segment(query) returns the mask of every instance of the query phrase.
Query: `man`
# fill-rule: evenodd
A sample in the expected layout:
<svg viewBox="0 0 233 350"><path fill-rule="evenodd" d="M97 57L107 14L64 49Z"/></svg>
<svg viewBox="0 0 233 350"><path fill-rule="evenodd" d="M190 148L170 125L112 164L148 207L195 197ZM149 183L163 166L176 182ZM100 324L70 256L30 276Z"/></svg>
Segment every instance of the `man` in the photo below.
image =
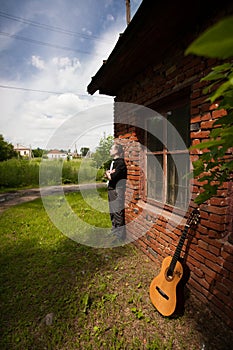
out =
<svg viewBox="0 0 233 350"><path fill-rule="evenodd" d="M107 170L105 175L108 179L108 198L109 202L110 216L112 223L112 232L116 239L121 241L125 239L125 215L124 211L125 203L125 192L126 186L127 170L125 162L123 158L124 154L122 145L114 143L110 151L110 155L113 159L109 170Z"/></svg>

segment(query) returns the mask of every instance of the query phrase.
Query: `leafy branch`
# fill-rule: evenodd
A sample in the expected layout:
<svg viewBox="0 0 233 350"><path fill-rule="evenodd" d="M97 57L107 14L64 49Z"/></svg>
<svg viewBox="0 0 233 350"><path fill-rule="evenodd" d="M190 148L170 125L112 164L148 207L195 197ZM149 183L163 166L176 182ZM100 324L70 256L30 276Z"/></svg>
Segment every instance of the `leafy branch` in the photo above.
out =
<svg viewBox="0 0 233 350"><path fill-rule="evenodd" d="M189 149L199 149L202 153L197 161L193 161L193 169L194 177L203 183L203 191L195 199L196 204L201 204L216 194L219 187L232 176L233 170L233 159L231 149L233 146L233 63L227 62L213 68L210 73L200 80L209 82L208 86L202 92L209 95L207 99L211 104L218 101L218 110L225 110L225 115L214 122L209 141L193 146ZM213 57L225 59L233 56L232 34L233 32L233 16L223 20L206 32L189 46L186 52L208 57Z"/></svg>

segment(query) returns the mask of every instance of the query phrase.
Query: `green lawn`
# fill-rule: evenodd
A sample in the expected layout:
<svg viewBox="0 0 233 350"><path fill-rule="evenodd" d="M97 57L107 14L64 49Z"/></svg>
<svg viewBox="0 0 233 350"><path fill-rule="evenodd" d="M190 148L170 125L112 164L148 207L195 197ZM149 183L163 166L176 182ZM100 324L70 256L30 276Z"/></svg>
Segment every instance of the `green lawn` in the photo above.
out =
<svg viewBox="0 0 233 350"><path fill-rule="evenodd" d="M155 264L132 245L110 249L95 249L72 241L56 229L45 212L41 199L9 209L0 216L1 253L0 287L1 327L2 333L0 349L38 350L47 349L82 349L160 349L201 349L201 334L195 328L195 322L190 320L190 313L177 319L167 319L160 316L150 302L148 291L151 280L156 274ZM66 197L76 213L82 213L84 220L93 222L98 219L99 225L105 227L110 225L108 213L100 213L94 210L83 210L85 204L80 194L76 193ZM102 198L107 198L107 193L103 188L100 192Z"/></svg>

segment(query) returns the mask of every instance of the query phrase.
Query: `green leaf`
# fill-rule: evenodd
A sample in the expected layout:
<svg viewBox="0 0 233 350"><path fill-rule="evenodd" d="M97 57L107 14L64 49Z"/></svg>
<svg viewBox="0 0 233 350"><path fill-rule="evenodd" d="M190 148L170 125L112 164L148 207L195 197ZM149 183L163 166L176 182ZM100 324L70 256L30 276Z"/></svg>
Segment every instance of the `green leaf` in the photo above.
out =
<svg viewBox="0 0 233 350"><path fill-rule="evenodd" d="M230 81L226 81L225 83L221 84L217 90L211 95L209 99L210 99L211 103L212 103L217 99L222 96L223 96L224 92L230 87L231 83Z"/></svg>
<svg viewBox="0 0 233 350"><path fill-rule="evenodd" d="M226 115L216 120L213 124L213 126L218 125L228 125L233 123L233 116L232 116L228 114L229 115ZM233 102L232 100L232 104L233 106Z"/></svg>
<svg viewBox="0 0 233 350"><path fill-rule="evenodd" d="M209 193L207 192L203 192L199 194L194 200L195 203L199 205L203 203L207 200L211 198L212 195Z"/></svg>
<svg viewBox="0 0 233 350"><path fill-rule="evenodd" d="M222 20L212 27L206 31L189 46L185 52L185 54L194 54L207 57L224 59L229 58L233 56L233 17L229 17Z"/></svg>
<svg viewBox="0 0 233 350"><path fill-rule="evenodd" d="M223 171L227 170L232 171L233 169L233 161L229 161L225 163L221 166L220 170Z"/></svg>
<svg viewBox="0 0 233 350"><path fill-rule="evenodd" d="M211 138L216 138L221 134L222 130L222 128L218 128L211 130L210 135Z"/></svg>
<svg viewBox="0 0 233 350"><path fill-rule="evenodd" d="M213 67L212 70L218 72L222 72L229 71L233 68L233 64L226 62L228 63L224 63L220 65Z"/></svg>
<svg viewBox="0 0 233 350"><path fill-rule="evenodd" d="M199 149L201 150L206 148L209 149L212 147L219 146L223 143L222 142L221 140L209 140L211 141L206 141L196 145L190 147L190 149Z"/></svg>
<svg viewBox="0 0 233 350"><path fill-rule="evenodd" d="M204 81L213 81L221 79L223 79L227 76L224 73L212 70L211 72L200 80L201 82Z"/></svg>
<svg viewBox="0 0 233 350"><path fill-rule="evenodd" d="M232 108L233 104L233 89L232 91L226 92L223 97L223 99L220 104L219 107L224 109L228 109Z"/></svg>
<svg viewBox="0 0 233 350"><path fill-rule="evenodd" d="M212 88L217 84L217 82L213 82L215 83L210 84L203 89L203 94L207 94L211 92ZM201 79L201 81L205 80L203 79L205 78Z"/></svg>

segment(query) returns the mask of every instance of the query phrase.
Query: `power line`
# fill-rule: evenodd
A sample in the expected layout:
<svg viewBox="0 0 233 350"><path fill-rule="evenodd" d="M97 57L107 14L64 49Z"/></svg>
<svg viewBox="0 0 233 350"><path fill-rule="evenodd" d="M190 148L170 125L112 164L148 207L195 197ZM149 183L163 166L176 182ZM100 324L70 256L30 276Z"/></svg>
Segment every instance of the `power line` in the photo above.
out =
<svg viewBox="0 0 233 350"><path fill-rule="evenodd" d="M98 40L106 42L109 42L104 40L103 40L96 36L92 35L91 36L86 34L81 33L66 29L61 27L53 26L47 24L29 20L25 18L12 15L5 12L0 11L0 17L1 17L21 23L25 24L39 28L47 30L64 34L72 36L75 36L82 37L89 40Z"/></svg>
<svg viewBox="0 0 233 350"><path fill-rule="evenodd" d="M78 94L71 92L65 92L51 91L45 90L35 89L20 87L5 85L0 85L0 88L6 89L17 90L32 92L46 93L51 94L61 95L67 93L71 93L77 96L82 97L91 97L87 94ZM94 97L103 98L107 98L104 96L96 96Z"/></svg>
<svg viewBox="0 0 233 350"><path fill-rule="evenodd" d="M44 42L37 40L28 38L21 36L8 33L4 32L0 32L0 35L8 37L11 37L15 39L24 41L35 44L60 49L68 51L73 51L85 54L89 54L89 55L93 54L93 53L85 51L78 49L58 45ZM96 56L101 56L97 54L96 54Z"/></svg>

